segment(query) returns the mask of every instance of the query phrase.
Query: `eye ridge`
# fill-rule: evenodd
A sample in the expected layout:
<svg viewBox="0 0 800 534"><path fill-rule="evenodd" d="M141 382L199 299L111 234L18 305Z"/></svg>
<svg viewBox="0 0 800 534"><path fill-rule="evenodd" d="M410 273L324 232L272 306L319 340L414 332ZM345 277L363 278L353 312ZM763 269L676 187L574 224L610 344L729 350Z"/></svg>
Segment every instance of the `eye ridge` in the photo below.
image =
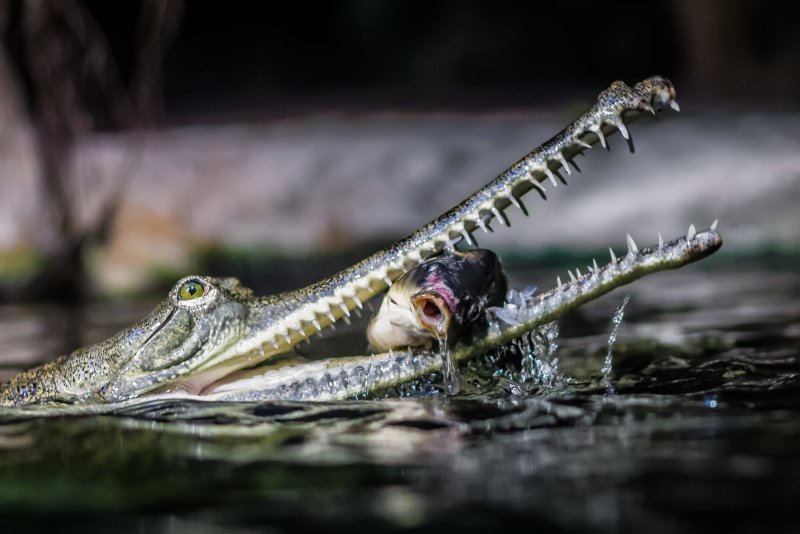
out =
<svg viewBox="0 0 800 534"><path fill-rule="evenodd" d="M184 301L193 300L201 297L206 293L206 289L203 283L197 280L189 280L181 285L179 289L179 298Z"/></svg>

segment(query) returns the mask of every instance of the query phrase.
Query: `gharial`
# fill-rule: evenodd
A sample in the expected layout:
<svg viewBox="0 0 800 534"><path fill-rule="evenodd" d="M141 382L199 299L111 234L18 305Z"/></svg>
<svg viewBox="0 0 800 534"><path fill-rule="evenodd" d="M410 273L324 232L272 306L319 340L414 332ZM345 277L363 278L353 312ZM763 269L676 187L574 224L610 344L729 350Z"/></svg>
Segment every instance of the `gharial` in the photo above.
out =
<svg viewBox="0 0 800 534"><path fill-rule="evenodd" d="M504 210L512 205L528 213L519 197L533 189L545 198L544 182L565 182L574 157L598 143L606 147L606 136L617 130L631 144L626 122L668 107L679 111L672 83L655 75L630 87L618 80L600 94L595 104L557 135L541 145L460 204L402 240L343 271L302 289L264 297L255 296L235 279L189 276L179 281L167 297L148 317L106 340L17 375L0 387L0 403L9 407L37 403L83 405L124 401L159 394L190 396L201 399L228 400L296 399L319 400L344 399L401 383L442 368L440 356L425 350L392 352L369 356L334 358L291 366L264 366L242 378L233 372L252 367L293 348L297 343L327 327L384 290L407 271L463 241L472 245L472 232L487 229L493 218L506 225ZM698 233L692 225L686 235L642 250L628 237L629 252L601 267L596 263L585 273L570 274L570 280L549 291L530 298L501 329L485 333L456 347L452 354L458 361L474 357L522 336L568 310L649 273L678 267L715 252L722 243L715 224Z"/></svg>

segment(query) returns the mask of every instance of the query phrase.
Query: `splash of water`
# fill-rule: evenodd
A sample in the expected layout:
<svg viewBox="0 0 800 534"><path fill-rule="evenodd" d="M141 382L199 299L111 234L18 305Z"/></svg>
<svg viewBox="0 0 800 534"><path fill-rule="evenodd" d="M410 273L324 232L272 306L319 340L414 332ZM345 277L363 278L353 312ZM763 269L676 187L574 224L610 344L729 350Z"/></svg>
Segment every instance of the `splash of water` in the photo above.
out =
<svg viewBox="0 0 800 534"><path fill-rule="evenodd" d="M457 364L450 349L449 350L446 334L438 337L439 349L439 353L443 362L443 368L442 370L444 382L444 390L446 395L451 396L457 395L460 391L461 387L460 382L460 377Z"/></svg>
<svg viewBox="0 0 800 534"><path fill-rule="evenodd" d="M559 331L559 324L554 321L538 328L524 338L528 348L523 354L521 369L521 380L523 384L533 384L547 388L555 386L564 380L559 368L559 360L557 356Z"/></svg>
<svg viewBox="0 0 800 534"><path fill-rule="evenodd" d="M495 361L508 361L507 352L516 352L520 357L520 367L518 372L508 369L494 375L515 381L529 389L551 389L565 383L567 380L561 372L557 355L559 331L558 323L554 322L540 326L521 338L514 341L497 351ZM490 333L498 333L507 325L512 327L520 324L532 311L536 287L530 286L520 291L510 289L502 307L490 307L488 316Z"/></svg>
<svg viewBox="0 0 800 534"><path fill-rule="evenodd" d="M630 299L629 295L626 295L621 303L615 310L612 316L612 329L608 338L608 346L606 355L603 366L601 370L603 377L603 382L606 387L606 396L616 395L616 390L613 381L613 348L616 342L619 328L624 318L624 310Z"/></svg>

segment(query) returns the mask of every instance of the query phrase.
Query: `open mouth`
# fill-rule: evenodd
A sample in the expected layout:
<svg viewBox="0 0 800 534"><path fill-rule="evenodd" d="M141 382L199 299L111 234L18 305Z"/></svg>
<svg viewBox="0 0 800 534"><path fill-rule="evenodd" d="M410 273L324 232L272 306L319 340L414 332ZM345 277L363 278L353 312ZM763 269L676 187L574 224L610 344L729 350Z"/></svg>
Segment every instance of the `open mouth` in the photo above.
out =
<svg viewBox="0 0 800 534"><path fill-rule="evenodd" d="M444 299L434 292L427 291L419 293L413 297L411 299L415 314L419 321L421 327L436 337L440 338L446 336L451 324L452 314Z"/></svg>

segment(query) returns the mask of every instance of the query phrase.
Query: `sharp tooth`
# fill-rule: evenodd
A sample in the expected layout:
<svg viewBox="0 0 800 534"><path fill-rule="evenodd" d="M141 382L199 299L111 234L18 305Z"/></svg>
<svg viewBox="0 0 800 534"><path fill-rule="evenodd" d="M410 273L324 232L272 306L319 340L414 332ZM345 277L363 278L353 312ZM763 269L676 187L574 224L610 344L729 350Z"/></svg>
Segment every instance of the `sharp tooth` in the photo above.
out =
<svg viewBox="0 0 800 534"><path fill-rule="evenodd" d="M312 320L312 325L318 330L316 331L321 331L322 329L322 327L318 320L316 318Z"/></svg>
<svg viewBox="0 0 800 534"><path fill-rule="evenodd" d="M499 222L505 226L510 226L509 222L505 217L503 213L495 206L492 206L491 210L494 215L495 215Z"/></svg>
<svg viewBox="0 0 800 534"><path fill-rule="evenodd" d="M559 291L563 290L562 289L562 282L559 275L558 277L557 275L557 286Z"/></svg>
<svg viewBox="0 0 800 534"><path fill-rule="evenodd" d="M686 236L686 241L690 241L694 238L696 234L696 230L694 225L690 223Z"/></svg>
<svg viewBox="0 0 800 534"><path fill-rule="evenodd" d="M661 233L659 231L658 238L658 249L660 250L664 248L664 241Z"/></svg>
<svg viewBox="0 0 800 534"><path fill-rule="evenodd" d="M600 126L597 129L592 131L597 135L597 136L602 146L607 149L609 148L605 137Z"/></svg>
<svg viewBox="0 0 800 534"><path fill-rule="evenodd" d="M549 168L550 167L546 167L544 172L547 175L554 187L558 187L558 183L554 174Z"/></svg>
<svg viewBox="0 0 800 534"><path fill-rule="evenodd" d="M592 148L592 145L580 139L575 139L575 143L587 149Z"/></svg>
<svg viewBox="0 0 800 534"><path fill-rule="evenodd" d="M593 267L595 272L597 272L599 271L599 267L597 263L596 259L593 258Z"/></svg>
<svg viewBox="0 0 800 534"><path fill-rule="evenodd" d="M628 254L634 254L638 253L638 248L635 242L630 234L627 234Z"/></svg>
<svg viewBox="0 0 800 534"><path fill-rule="evenodd" d="M272 344L275 349L279 349L279 344L278 342L274 337L271 341Z"/></svg>
<svg viewBox="0 0 800 534"><path fill-rule="evenodd" d="M582 275L579 270L579 268L576 268L576 276L579 280L580 279Z"/></svg>
<svg viewBox="0 0 800 534"><path fill-rule="evenodd" d="M389 287L391 287L393 283L391 279L388 276L384 275L382 281Z"/></svg>
<svg viewBox="0 0 800 534"><path fill-rule="evenodd" d="M462 229L462 234L465 239L470 246L478 247L477 241L465 230L467 229Z"/></svg>
<svg viewBox="0 0 800 534"><path fill-rule="evenodd" d="M569 166L567 161L563 155L563 153L559 152L558 156L561 163L564 169L568 175L571 175L571 170Z"/></svg>
<svg viewBox="0 0 800 534"><path fill-rule="evenodd" d="M292 344L291 336L287 333L284 333L283 336L286 343L290 345Z"/></svg>
<svg viewBox="0 0 800 534"><path fill-rule="evenodd" d="M716 230L718 225L718 221L719 220L715 219L709 228L712 232L716 232Z"/></svg>
<svg viewBox="0 0 800 534"><path fill-rule="evenodd" d="M570 279L573 283L577 281L575 276L570 269L569 271L568 269L568 274L570 278Z"/></svg>
<svg viewBox="0 0 800 534"><path fill-rule="evenodd" d="M340 304L339 302L339 308L342 310L346 317L349 317L350 315L350 311L347 307L342 301Z"/></svg>
<svg viewBox="0 0 800 534"><path fill-rule="evenodd" d="M680 112L680 107L676 100L672 100L669 105L672 109L677 112Z"/></svg>
<svg viewBox="0 0 800 534"><path fill-rule="evenodd" d="M641 105L641 109L642 109L648 112L653 116L657 118L657 114L654 108L648 103L644 101Z"/></svg>
<svg viewBox="0 0 800 534"><path fill-rule="evenodd" d="M628 130L624 123L623 123L621 118L619 118L617 123L615 124L619 130L621 134L626 140L630 140L630 135Z"/></svg>
<svg viewBox="0 0 800 534"><path fill-rule="evenodd" d="M542 186L535 178L532 178L531 181L533 188L536 189L543 199L543 200L547 200L546 195L545 189Z"/></svg>
<svg viewBox="0 0 800 534"><path fill-rule="evenodd" d="M357 294L352 295L352 299L356 304L359 309L363 309L363 304L359 297L358 298Z"/></svg>
<svg viewBox="0 0 800 534"><path fill-rule="evenodd" d="M483 217L479 216L476 221L476 223L484 232L488 234L489 230L486 224L483 219Z"/></svg>
<svg viewBox="0 0 800 534"><path fill-rule="evenodd" d="M612 248L610 246L609 248L610 256L611 260L611 264L615 266L617 265L617 259L615 254Z"/></svg>
<svg viewBox="0 0 800 534"><path fill-rule="evenodd" d="M331 321L332 324L335 323L336 319L332 311L328 311L326 314L327 318Z"/></svg>
<svg viewBox="0 0 800 534"><path fill-rule="evenodd" d="M524 215L528 216L530 214L529 213L526 207L521 201L520 199L516 198L513 194L509 194L508 198L511 203L522 211Z"/></svg>
<svg viewBox="0 0 800 534"><path fill-rule="evenodd" d="M475 244L471 238L469 233L465 230L467 229L461 229L461 234L466 242L471 246L475 246Z"/></svg>

